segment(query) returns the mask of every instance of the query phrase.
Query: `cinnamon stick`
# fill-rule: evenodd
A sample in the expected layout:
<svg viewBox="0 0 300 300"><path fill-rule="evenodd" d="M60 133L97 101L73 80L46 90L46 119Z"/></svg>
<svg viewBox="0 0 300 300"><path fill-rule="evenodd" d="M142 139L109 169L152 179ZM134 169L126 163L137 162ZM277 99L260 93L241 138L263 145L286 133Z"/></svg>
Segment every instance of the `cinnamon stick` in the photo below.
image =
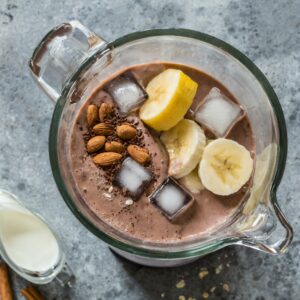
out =
<svg viewBox="0 0 300 300"><path fill-rule="evenodd" d="M7 266L3 263L0 263L0 299L3 300L13 300L13 294L12 289L10 283L8 270Z"/></svg>
<svg viewBox="0 0 300 300"><path fill-rule="evenodd" d="M22 297L23 295L26 299L27 300L44 300L44 298L37 289L30 285L23 289L21 291Z"/></svg>

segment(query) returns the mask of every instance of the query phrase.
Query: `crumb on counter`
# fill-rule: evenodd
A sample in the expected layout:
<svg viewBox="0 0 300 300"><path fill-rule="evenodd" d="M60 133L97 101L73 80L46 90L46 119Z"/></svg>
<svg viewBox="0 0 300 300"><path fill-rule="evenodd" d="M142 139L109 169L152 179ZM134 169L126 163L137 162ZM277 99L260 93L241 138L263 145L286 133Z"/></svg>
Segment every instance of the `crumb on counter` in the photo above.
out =
<svg viewBox="0 0 300 300"><path fill-rule="evenodd" d="M209 273L207 270L201 270L198 274L198 275L201 280L206 277Z"/></svg>
<svg viewBox="0 0 300 300"><path fill-rule="evenodd" d="M215 274L220 274L223 268L223 266L221 263L219 266L215 268Z"/></svg>
<svg viewBox="0 0 300 300"><path fill-rule="evenodd" d="M230 290L230 288L228 284L226 283L224 284L223 285L223 290L227 292L231 291Z"/></svg>
<svg viewBox="0 0 300 300"><path fill-rule="evenodd" d="M181 289L185 287L185 282L183 279L181 280L176 284L176 288Z"/></svg>

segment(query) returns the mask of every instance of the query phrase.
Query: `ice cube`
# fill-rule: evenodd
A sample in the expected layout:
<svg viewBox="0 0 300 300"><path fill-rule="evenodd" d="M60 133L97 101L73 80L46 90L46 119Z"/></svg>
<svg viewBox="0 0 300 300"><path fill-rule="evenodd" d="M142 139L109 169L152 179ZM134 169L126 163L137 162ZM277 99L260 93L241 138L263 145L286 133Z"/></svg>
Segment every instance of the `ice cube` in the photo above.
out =
<svg viewBox="0 0 300 300"><path fill-rule="evenodd" d="M151 174L148 170L131 158L127 157L123 162L120 170L117 174L114 180L114 184L126 190L134 200L137 200L142 194L150 182L152 178Z"/></svg>
<svg viewBox="0 0 300 300"><path fill-rule="evenodd" d="M176 181L171 178L167 178L156 191L152 194L150 199L153 204L159 208L166 217L170 220L174 220L191 206L194 200L193 197L184 190L179 185Z"/></svg>
<svg viewBox="0 0 300 300"><path fill-rule="evenodd" d="M126 114L138 107L140 104L148 98L147 94L140 84L137 81L131 73L127 72L127 73L121 75L110 81L106 87L106 89L113 99L122 113Z"/></svg>
<svg viewBox="0 0 300 300"><path fill-rule="evenodd" d="M239 121L244 115L244 110L237 104L233 102L221 93L219 89L214 87L210 90L209 94L205 97L204 101L200 104L196 110L194 115L194 119L199 123L210 130L218 137L223 137L228 134L229 131L237 121Z"/></svg>

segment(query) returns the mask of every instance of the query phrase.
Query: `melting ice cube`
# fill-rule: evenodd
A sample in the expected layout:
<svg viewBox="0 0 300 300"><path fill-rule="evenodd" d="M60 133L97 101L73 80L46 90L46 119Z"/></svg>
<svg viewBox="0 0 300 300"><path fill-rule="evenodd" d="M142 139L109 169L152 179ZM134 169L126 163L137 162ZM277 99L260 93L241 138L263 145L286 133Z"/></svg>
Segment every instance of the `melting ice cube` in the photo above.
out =
<svg viewBox="0 0 300 300"><path fill-rule="evenodd" d="M114 101L115 101L121 112L126 114L128 113L140 105L143 101L147 99L148 95L131 73L127 72L126 74L121 75L109 82L109 83L106 87L106 89L112 97Z"/></svg>
<svg viewBox="0 0 300 300"><path fill-rule="evenodd" d="M123 162L120 170L114 179L114 183L120 187L128 191L131 197L136 200L140 197L150 182L152 178L151 173L145 168L134 160L128 157Z"/></svg>
<svg viewBox="0 0 300 300"><path fill-rule="evenodd" d="M171 178L167 178L155 192L151 196L151 202L159 208L162 212L168 219L173 220L176 218L188 208L192 205L194 198L184 190L178 185L176 181Z"/></svg>
<svg viewBox="0 0 300 300"><path fill-rule="evenodd" d="M233 102L221 93L219 89L214 87L210 90L209 94L205 97L204 101L199 105L195 112L194 117L197 122L211 130L217 137L224 137L237 121L241 119L244 115L244 111L240 106Z"/></svg>

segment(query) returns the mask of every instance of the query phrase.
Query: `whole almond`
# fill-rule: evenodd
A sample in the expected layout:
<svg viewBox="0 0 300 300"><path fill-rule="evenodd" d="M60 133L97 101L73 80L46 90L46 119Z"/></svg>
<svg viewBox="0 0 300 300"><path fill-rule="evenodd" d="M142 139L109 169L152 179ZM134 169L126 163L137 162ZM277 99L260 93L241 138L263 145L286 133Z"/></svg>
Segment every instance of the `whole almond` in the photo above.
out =
<svg viewBox="0 0 300 300"><path fill-rule="evenodd" d="M117 134L120 138L124 140L128 140L134 138L136 136L137 132L137 130L133 127L131 125L125 124L121 124L123 125L117 126L116 130Z"/></svg>
<svg viewBox="0 0 300 300"><path fill-rule="evenodd" d="M123 153L125 149L122 143L116 142L117 141L114 141L110 142L106 142L105 145L105 151L110 152Z"/></svg>
<svg viewBox="0 0 300 300"><path fill-rule="evenodd" d="M150 156L148 150L144 148L140 147L136 145L129 145L127 148L127 150L130 156L136 161L142 164L144 164L150 160Z"/></svg>
<svg viewBox="0 0 300 300"><path fill-rule="evenodd" d="M93 128L93 132L98 135L102 135L105 136L112 135L114 131L114 129L112 125L104 123L100 123L96 125Z"/></svg>
<svg viewBox="0 0 300 300"><path fill-rule="evenodd" d="M96 137L92 137L87 143L87 147L86 145L87 151L88 153L92 153L97 151L101 149L105 143L106 139L105 136L94 136Z"/></svg>
<svg viewBox="0 0 300 300"><path fill-rule="evenodd" d="M109 166L117 163L122 157L122 155L118 153L112 152L102 152L104 153L97 154L97 155L93 157L93 162L98 165L101 166Z"/></svg>
<svg viewBox="0 0 300 300"><path fill-rule="evenodd" d="M112 105L111 105L107 103L102 103L99 109L99 116L100 122L103 122L111 116L113 109Z"/></svg>
<svg viewBox="0 0 300 300"><path fill-rule="evenodd" d="M92 126L97 123L98 119L98 109L96 105L92 104L93 105L89 105L87 109L87 122L89 126Z"/></svg>

